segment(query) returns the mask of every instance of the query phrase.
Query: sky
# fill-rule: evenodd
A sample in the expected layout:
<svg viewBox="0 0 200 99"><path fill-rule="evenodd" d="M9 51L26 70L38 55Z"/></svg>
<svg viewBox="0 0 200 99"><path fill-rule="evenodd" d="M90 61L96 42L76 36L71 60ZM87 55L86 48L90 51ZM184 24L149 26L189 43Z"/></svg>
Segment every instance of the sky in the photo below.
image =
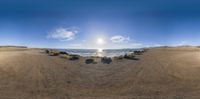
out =
<svg viewBox="0 0 200 99"><path fill-rule="evenodd" d="M200 45L200 0L0 0L0 45L21 45L30 47L49 48L134 48L156 46L169 46L192 45Z"/></svg>

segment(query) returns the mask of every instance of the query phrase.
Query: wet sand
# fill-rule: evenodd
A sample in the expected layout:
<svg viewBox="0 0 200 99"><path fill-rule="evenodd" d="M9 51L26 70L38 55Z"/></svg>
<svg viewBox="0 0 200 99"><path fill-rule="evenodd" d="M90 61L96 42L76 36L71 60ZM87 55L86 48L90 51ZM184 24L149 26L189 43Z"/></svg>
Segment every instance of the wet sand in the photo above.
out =
<svg viewBox="0 0 200 99"><path fill-rule="evenodd" d="M85 64L85 56L76 61L72 61L56 56L48 56L44 51L39 49L13 48L0 48L0 99L196 99L200 98L200 48L190 47L181 47L179 48L154 48L149 50L142 55L138 55L139 60L129 60L125 59L121 60L115 60L110 64L105 64L101 63L99 58L97 64Z"/></svg>

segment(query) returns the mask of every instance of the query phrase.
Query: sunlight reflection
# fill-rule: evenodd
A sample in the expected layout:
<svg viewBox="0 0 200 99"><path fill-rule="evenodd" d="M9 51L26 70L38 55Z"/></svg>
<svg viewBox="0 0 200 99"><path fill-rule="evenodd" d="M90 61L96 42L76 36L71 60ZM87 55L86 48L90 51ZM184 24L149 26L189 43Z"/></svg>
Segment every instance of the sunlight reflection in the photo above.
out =
<svg viewBox="0 0 200 99"><path fill-rule="evenodd" d="M102 53L103 51L103 49L99 48L97 50L98 53Z"/></svg>
<svg viewBox="0 0 200 99"><path fill-rule="evenodd" d="M103 55L103 49L102 48L98 48L97 51L97 56L102 57Z"/></svg>

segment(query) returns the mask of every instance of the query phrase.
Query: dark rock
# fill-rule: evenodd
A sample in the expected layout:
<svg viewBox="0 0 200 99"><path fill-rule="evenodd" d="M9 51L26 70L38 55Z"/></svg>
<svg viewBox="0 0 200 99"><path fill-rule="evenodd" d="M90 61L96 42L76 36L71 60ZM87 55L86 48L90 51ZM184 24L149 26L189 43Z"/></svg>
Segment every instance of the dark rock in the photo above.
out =
<svg viewBox="0 0 200 99"><path fill-rule="evenodd" d="M110 64L112 61L113 60L109 57L102 57L101 60L102 63L105 64Z"/></svg>
<svg viewBox="0 0 200 99"><path fill-rule="evenodd" d="M65 54L68 55L68 53L63 51L58 52L61 54Z"/></svg>
<svg viewBox="0 0 200 99"><path fill-rule="evenodd" d="M135 58L134 53L128 53L130 54L125 54L124 57L125 59L129 59L134 60Z"/></svg>
<svg viewBox="0 0 200 99"><path fill-rule="evenodd" d="M87 64L91 64L95 62L94 59L86 59L85 62Z"/></svg>
<svg viewBox="0 0 200 99"><path fill-rule="evenodd" d="M45 50L45 53L49 54L50 52L50 50Z"/></svg>
<svg viewBox="0 0 200 99"><path fill-rule="evenodd" d="M143 51L141 50L137 50L139 51L134 51L134 54L137 55L142 55Z"/></svg>
<svg viewBox="0 0 200 99"><path fill-rule="evenodd" d="M124 58L121 54L121 56L117 56L113 58L116 60L122 60Z"/></svg>
<svg viewBox="0 0 200 99"><path fill-rule="evenodd" d="M78 60L80 56L79 55L71 54L72 55L68 55L70 56L69 60Z"/></svg>

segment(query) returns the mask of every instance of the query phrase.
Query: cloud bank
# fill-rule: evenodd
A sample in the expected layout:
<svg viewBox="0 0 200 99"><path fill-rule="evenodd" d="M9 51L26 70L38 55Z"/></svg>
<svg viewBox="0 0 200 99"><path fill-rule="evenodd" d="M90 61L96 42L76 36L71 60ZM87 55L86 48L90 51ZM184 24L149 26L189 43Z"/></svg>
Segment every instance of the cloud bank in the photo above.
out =
<svg viewBox="0 0 200 99"><path fill-rule="evenodd" d="M74 40L75 39L76 35L79 31L79 29L75 27L64 28L62 27L57 29L53 32L48 34L47 38L56 39L62 41L67 41Z"/></svg>
<svg viewBox="0 0 200 99"><path fill-rule="evenodd" d="M110 38L110 40L114 43L120 43L129 41L131 39L129 37L125 37L120 35L117 35Z"/></svg>

